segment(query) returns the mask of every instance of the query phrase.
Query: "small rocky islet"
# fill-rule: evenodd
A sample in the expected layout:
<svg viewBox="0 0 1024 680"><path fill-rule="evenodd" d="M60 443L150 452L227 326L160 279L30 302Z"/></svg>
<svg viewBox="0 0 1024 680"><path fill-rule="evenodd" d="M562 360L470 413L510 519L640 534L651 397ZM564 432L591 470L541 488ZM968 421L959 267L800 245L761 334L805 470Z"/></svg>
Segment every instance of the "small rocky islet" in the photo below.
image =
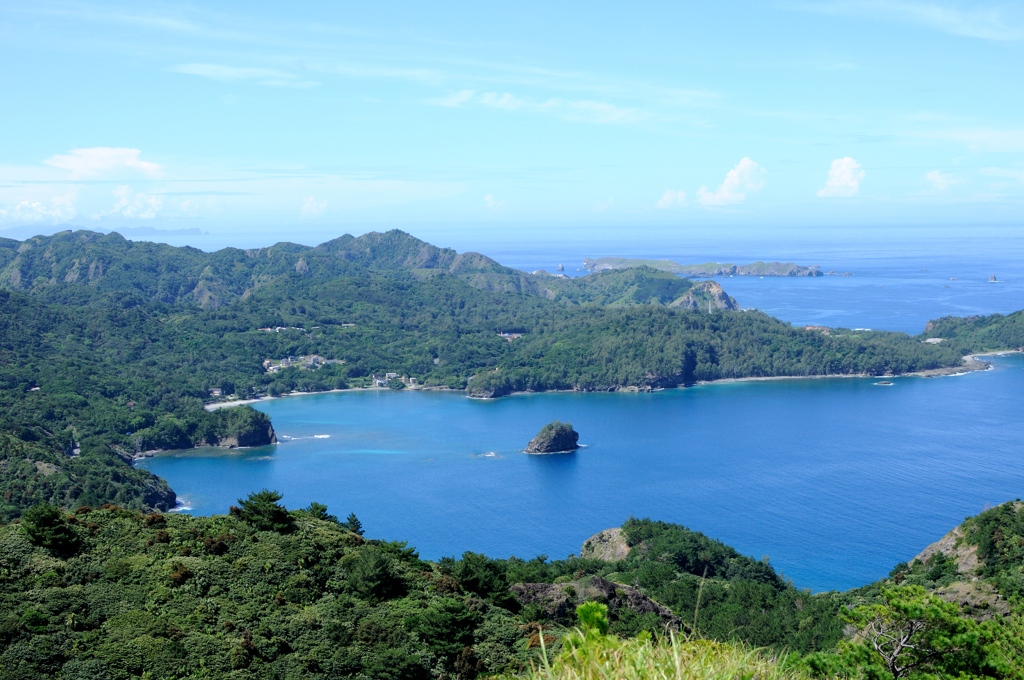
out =
<svg viewBox="0 0 1024 680"><path fill-rule="evenodd" d="M573 428L571 423L554 420L543 427L537 435L529 443L526 449L526 453L541 454L567 452L574 451L579 448L578 441L579 435Z"/></svg>

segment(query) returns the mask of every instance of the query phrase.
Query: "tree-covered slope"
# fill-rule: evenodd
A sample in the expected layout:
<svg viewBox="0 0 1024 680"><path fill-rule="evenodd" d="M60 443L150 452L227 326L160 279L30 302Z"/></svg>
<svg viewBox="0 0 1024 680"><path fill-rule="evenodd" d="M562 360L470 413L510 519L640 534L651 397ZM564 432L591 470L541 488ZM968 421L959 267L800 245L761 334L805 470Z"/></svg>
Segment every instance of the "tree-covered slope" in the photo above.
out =
<svg viewBox="0 0 1024 680"><path fill-rule="evenodd" d="M263 530L241 517L196 518L170 515L146 515L110 507L78 511L72 518L58 520L75 542L70 549L47 548L17 524L0 528L3 578L0 582L0 675L6 678L202 678L317 678L357 676L371 678L475 677L480 671L519 668L532 653L516 614L471 596L402 544L365 540L335 522L296 512L283 531Z"/></svg>
<svg viewBox="0 0 1024 680"><path fill-rule="evenodd" d="M371 233L357 238L347 235L314 247L282 242L267 248L244 250L229 247L209 254L191 247L175 247L149 242L132 242L115 233L104 235L87 231L63 232L47 237L37 237L21 242L0 243L0 287L27 292L48 301L79 305L107 293L130 295L142 302L189 303L212 309L240 301L258 290L291 274L310 280L327 280L339 277L375 277L411 281L444 273L486 290L519 291L550 296L540 278L502 266L483 255L439 248L395 230L385 233Z"/></svg>
<svg viewBox="0 0 1024 680"><path fill-rule="evenodd" d="M354 514L342 523L319 504L288 512L274 492L262 491L245 498L229 515L209 517L137 512L114 506L80 507L69 514L51 506L36 506L17 523L0 525L0 678L198 678L273 679L349 677L469 679L493 673L517 674L543 665L539 653L581 664L580 644L619 645L673 646L659 605L669 606L696 651L721 649L721 642L759 648L785 673L818 678L895 679L868 642L878 626L907 627L906 643L928 653L902 677L938 679L980 677L1019 678L1021 616L985 616L985 609L944 598L943 581L925 581L920 568L936 571L936 565L898 565L890 579L846 593L810 594L783 580L766 561L743 556L726 545L678 525L632 519L623 524L629 555L613 562L577 557L548 562L546 557L495 559L469 552L460 557L425 562L407 544L366 538ZM967 521L979 543L1018 540L1018 507L1011 503ZM1020 569L1020 556L986 548L984 566L1005 573ZM599 638L592 638L593 613L600 612Z"/></svg>
<svg viewBox="0 0 1024 680"><path fill-rule="evenodd" d="M110 499L126 507L140 509L156 507L166 509L175 505L175 495L166 482L146 471L129 467L123 458L105 449L95 449L79 455L72 449L66 452L58 452L46 447L18 439L9 434L0 432L0 521L8 521L21 515L24 509L40 503L49 503L64 507L102 503Z"/></svg>
<svg viewBox="0 0 1024 680"><path fill-rule="evenodd" d="M468 384L471 392L482 396L499 396L514 391L556 389L608 390L622 386L671 387L697 381L727 378L860 374L877 375L904 373L960 364L961 352L953 345L927 345L900 333L842 330L828 335L791 326L760 312L718 312L684 311L651 306L589 308L585 313L563 312L527 331L496 363L495 370L480 374Z"/></svg>
<svg viewBox="0 0 1024 680"><path fill-rule="evenodd" d="M976 353L1024 348L1024 311L1018 311L1008 315L995 314L988 316L954 317L948 316L929 322L920 337L924 339L931 338L941 338L944 345L948 343L968 352Z"/></svg>
<svg viewBox="0 0 1024 680"><path fill-rule="evenodd" d="M549 650L557 651L561 637L576 624L575 606L587 597L581 586L564 615L550 617L540 605L522 606L510 586L518 583L582 582L620 567L597 560L493 560L472 553L434 563L422 561L406 544L364 539L355 517L341 524L320 505L289 513L276 503L276 494L252 494L229 516L148 515L111 506L78 509L72 514L37 507L19 523L0 527L0 671L4 677L36 678L49 677L160 677L308 678L350 676L373 678L472 678L479 674L521 669L539 651L541 630ZM658 551L673 545L672 556L699 559L705 548L740 568L708 577L710 622L720 597L710 595L719 582L739 591L743 585L770 581L769 590L756 596L746 591L730 597L734 608L750 612L771 606L769 618L784 616L778 593L786 591L789 610L795 597L808 604L802 615L834 619L835 604L813 608L815 599L779 581L769 565L749 560L680 527L659 524L659 540L646 542ZM660 619L624 608L612 611L611 632L629 637L643 630L664 635ZM785 629L765 629L767 644L788 645ZM804 651L828 647L837 636L795 643ZM628 566L664 563L659 553L633 559ZM755 625L728 631L728 639L749 639ZM693 571L677 564L665 588Z"/></svg>

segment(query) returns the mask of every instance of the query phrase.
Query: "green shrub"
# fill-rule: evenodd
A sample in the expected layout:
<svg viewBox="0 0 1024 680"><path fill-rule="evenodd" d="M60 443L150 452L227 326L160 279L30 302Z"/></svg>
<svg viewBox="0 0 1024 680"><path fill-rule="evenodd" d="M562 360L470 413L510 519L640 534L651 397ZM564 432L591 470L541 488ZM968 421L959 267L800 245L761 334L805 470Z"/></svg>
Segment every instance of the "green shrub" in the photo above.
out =
<svg viewBox="0 0 1024 680"><path fill-rule="evenodd" d="M609 628L608 613L607 605L596 602L585 602L576 607L577 618L582 629L589 634L595 633L601 635L607 634Z"/></svg>

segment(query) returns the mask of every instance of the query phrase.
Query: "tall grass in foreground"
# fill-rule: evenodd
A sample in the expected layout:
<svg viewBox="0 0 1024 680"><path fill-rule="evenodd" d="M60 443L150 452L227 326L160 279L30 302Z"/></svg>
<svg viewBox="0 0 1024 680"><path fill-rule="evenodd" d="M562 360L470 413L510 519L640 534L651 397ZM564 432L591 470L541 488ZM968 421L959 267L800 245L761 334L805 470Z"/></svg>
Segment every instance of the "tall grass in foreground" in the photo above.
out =
<svg viewBox="0 0 1024 680"><path fill-rule="evenodd" d="M566 640L565 649L548 663L546 654L542 657L541 664L530 669L524 676L530 680L719 680L803 680L804 674L782 669L780 662L759 651L735 644L696 639L665 638L658 642L646 637L622 640L612 636L589 636Z"/></svg>

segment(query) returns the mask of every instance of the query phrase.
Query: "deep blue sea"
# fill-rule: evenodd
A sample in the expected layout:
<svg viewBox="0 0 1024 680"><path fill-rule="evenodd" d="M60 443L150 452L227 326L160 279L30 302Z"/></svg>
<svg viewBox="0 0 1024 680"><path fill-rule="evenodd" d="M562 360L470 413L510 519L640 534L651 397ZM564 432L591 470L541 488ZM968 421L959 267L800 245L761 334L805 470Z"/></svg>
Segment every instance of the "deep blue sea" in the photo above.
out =
<svg viewBox="0 0 1024 680"><path fill-rule="evenodd" d="M619 525L632 514L684 524L757 557L769 555L774 566L802 588L842 590L874 581L983 507L1024 496L1024 356L994 358L992 371L936 379L901 378L884 387L869 379L829 379L715 384L648 394L536 394L489 401L470 400L458 393L360 392L314 395L267 401L256 406L271 415L281 444L236 452L174 452L139 463L167 480L194 514L224 513L241 495L265 487L281 490L290 508L323 501L338 516L356 512L370 536L407 541L430 559L470 550L496 556L564 558L596 531ZM721 279L722 286L744 307L757 307L790 322L920 332L927 320L948 314L1008 312L1024 308L1021 248L1008 247L980 255L965 247L963 253L905 252L900 256L842 249L785 256L699 257L704 253L643 252L587 253L671 258L683 261L781 259L854 273L852 277ZM520 451L542 425L553 419L572 420L585 447L573 454L533 457ZM511 249L494 253L499 261L525 269L548 268L580 253L551 246L542 255Z"/></svg>

